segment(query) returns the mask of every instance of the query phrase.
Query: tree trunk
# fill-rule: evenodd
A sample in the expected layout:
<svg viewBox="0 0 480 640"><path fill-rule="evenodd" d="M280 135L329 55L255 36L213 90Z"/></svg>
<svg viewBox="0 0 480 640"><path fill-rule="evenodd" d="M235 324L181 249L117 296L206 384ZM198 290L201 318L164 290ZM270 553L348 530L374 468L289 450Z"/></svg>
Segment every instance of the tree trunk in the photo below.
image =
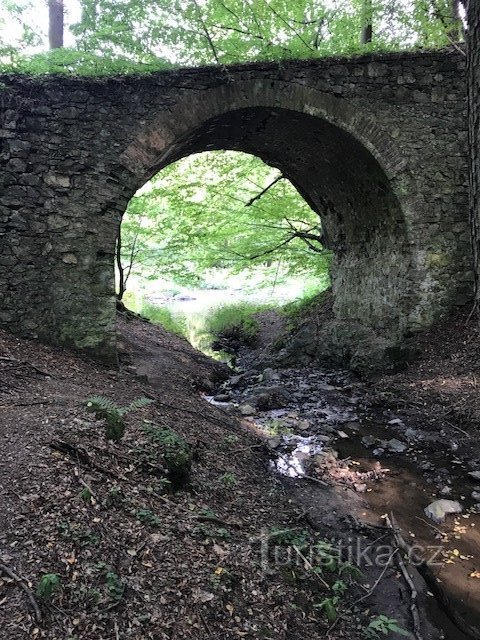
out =
<svg viewBox="0 0 480 640"><path fill-rule="evenodd" d="M116 246L116 259L119 278L119 287L117 295L117 299L121 301L126 290L125 276L125 272L123 266L121 256L122 245L121 234L121 228L119 231Z"/></svg>
<svg viewBox="0 0 480 640"><path fill-rule="evenodd" d="M63 48L64 24L64 4L63 0L48 0L49 16L49 41L50 49Z"/></svg>
<svg viewBox="0 0 480 640"><path fill-rule="evenodd" d="M372 42L373 34L373 11L372 0L363 0L361 13L362 23L362 27L360 37L360 44L365 45Z"/></svg>
<svg viewBox="0 0 480 640"><path fill-rule="evenodd" d="M462 39L463 33L462 24L460 16L460 0L451 0L450 5L451 13L450 18L450 22L451 26L449 30L448 35L449 39L453 42L458 42Z"/></svg>
<svg viewBox="0 0 480 640"><path fill-rule="evenodd" d="M468 96L469 122L470 176L470 216L472 232L474 266L476 281L476 301L477 309L480 302L480 172L480 0L470 0L468 8Z"/></svg>

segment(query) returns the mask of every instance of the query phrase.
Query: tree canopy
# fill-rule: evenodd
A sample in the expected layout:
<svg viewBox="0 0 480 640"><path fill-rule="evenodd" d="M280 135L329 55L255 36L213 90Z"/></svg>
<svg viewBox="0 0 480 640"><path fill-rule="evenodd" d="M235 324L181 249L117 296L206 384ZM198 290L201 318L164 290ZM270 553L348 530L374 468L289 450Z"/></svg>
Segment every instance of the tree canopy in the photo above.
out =
<svg viewBox="0 0 480 640"><path fill-rule="evenodd" d="M324 274L328 268L331 253L322 245L322 232L320 218L310 208L293 186L279 171L268 166L255 156L231 151L212 151L188 157L169 166L137 193L130 203L122 224L121 259L126 280L132 271L149 278L168 277L182 284L194 285L200 282L204 273L210 269L221 268L233 273L262 266L276 270L281 266L282 276L294 273Z"/></svg>
<svg viewBox="0 0 480 640"><path fill-rule="evenodd" d="M47 41L45 30L48 12L45 0L4 0L0 13L0 28L5 35L0 57L2 68L32 72L46 72L51 71L92 74L152 71L170 65L226 64L245 61L319 57L325 55L348 54L364 50L388 50L401 48L442 46L462 38L460 0L308 0L159 0L154 3L143 0L78 0L50 0L50 14L58 21L58 6L63 4L67 14L68 48L25 55L40 50ZM36 14L44 10L43 23Z"/></svg>

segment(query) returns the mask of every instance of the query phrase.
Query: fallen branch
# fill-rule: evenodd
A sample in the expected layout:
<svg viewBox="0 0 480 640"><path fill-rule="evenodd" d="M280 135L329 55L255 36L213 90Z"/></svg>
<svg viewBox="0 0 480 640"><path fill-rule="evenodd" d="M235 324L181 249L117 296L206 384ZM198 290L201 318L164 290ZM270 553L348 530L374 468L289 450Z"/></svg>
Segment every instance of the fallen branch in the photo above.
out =
<svg viewBox="0 0 480 640"><path fill-rule="evenodd" d="M247 446L237 449L231 451L232 454L245 452L246 451L256 449L265 448L265 444L263 443L259 443L261 444L255 444Z"/></svg>
<svg viewBox="0 0 480 640"><path fill-rule="evenodd" d="M46 372L30 362L25 360L20 360L16 358L12 357L8 357L0 356L0 361L3 361L15 363L15 364L28 366L32 368L37 372L42 375L48 377L53 377L51 373Z"/></svg>
<svg viewBox="0 0 480 640"><path fill-rule="evenodd" d="M0 563L0 570L7 575L19 585L19 586L26 594L34 612L36 621L40 623L42 619L42 615L39 607L32 592L28 587L25 580L19 576L11 569L4 563Z"/></svg>
<svg viewBox="0 0 480 640"><path fill-rule="evenodd" d="M402 574L410 590L410 596L411 600L410 609L412 617L413 627L414 633L416 640L423 640L421 633L421 624L420 617L417 605L417 592L415 586L411 577L400 554L397 554L396 559Z"/></svg>
<svg viewBox="0 0 480 640"><path fill-rule="evenodd" d="M466 437L471 438L471 434L459 427L445 420L445 423L452 428L465 435Z"/></svg>
<svg viewBox="0 0 480 640"><path fill-rule="evenodd" d="M321 485L322 486L327 487L331 487L332 486L328 483L324 481L314 477L307 475L303 475L305 476L300 476L300 479L302 479L310 481Z"/></svg>
<svg viewBox="0 0 480 640"><path fill-rule="evenodd" d="M209 515L197 515L192 518L200 522L209 522L223 526L230 527L239 527L239 524L223 520L217 516Z"/></svg>
<svg viewBox="0 0 480 640"><path fill-rule="evenodd" d="M326 582L318 572L314 570L314 567L310 561L305 557L297 546L293 544L293 549L299 556L303 561L305 565L309 570L313 571L313 575L319 580L322 585L326 587L330 592L331 586Z"/></svg>
<svg viewBox="0 0 480 640"><path fill-rule="evenodd" d="M462 616L456 611L449 598L425 560L419 556L405 540L395 519L392 512L390 516L386 515L384 519L386 523L391 529L397 545L414 564L416 569L437 601L440 607L456 627L466 635L474 640L480 640L480 630L466 622Z"/></svg>
<svg viewBox="0 0 480 640"><path fill-rule="evenodd" d="M92 460L85 450L70 443L62 441L53 441L49 443L51 449L55 450L67 455L75 460L78 464L95 470L116 480L123 480L128 482L128 479L123 476L120 476L112 471Z"/></svg>
<svg viewBox="0 0 480 640"><path fill-rule="evenodd" d="M0 405L0 408L4 409L14 407L26 407L38 405L49 405L53 404L53 401L49 400L37 400L39 401L34 401L16 402L8 404L4 404Z"/></svg>

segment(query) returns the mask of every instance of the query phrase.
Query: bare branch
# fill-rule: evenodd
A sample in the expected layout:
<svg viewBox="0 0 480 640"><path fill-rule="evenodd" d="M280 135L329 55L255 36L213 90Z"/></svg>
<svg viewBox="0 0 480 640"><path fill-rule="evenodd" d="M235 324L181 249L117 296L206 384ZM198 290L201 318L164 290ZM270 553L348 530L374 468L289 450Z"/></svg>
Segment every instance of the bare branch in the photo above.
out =
<svg viewBox="0 0 480 640"><path fill-rule="evenodd" d="M217 50L214 44L209 31L202 17L201 10L198 4L197 0L193 0L194 3L197 10L200 23L204 32L205 36L212 51L215 61L219 66L221 63L218 55Z"/></svg>
<svg viewBox="0 0 480 640"><path fill-rule="evenodd" d="M274 186L281 180L285 178L286 177L282 174L278 176L268 185L259 193L248 201L245 205L247 207L251 206L252 204L258 200L269 190Z"/></svg>

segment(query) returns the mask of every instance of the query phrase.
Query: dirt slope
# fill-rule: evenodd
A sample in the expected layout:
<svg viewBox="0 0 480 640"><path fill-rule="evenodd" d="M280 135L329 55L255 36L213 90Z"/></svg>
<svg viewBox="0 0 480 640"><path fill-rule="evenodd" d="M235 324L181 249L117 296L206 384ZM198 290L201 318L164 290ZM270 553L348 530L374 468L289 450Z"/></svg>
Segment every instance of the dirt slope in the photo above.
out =
<svg viewBox="0 0 480 640"><path fill-rule="evenodd" d="M117 639L239 638L312 639L322 637L328 625L314 606L323 595L318 581L311 575L301 579L285 570L262 571L259 539L262 532L298 526L301 515L288 502L281 487L266 470L266 456L238 421L204 402L197 386L208 387L219 374L219 367L188 346L186 342L142 322L121 318L118 325L123 335L123 360L137 361L138 375L128 362L120 371L109 370L64 351L28 342L0 332L0 622L2 639L38 638ZM171 494L165 484L165 444L151 437L151 427L172 429L189 443L193 456L190 487ZM86 410L85 399L94 394L103 394L121 406L146 395L155 402L128 415L126 435L119 444L104 441L105 425ZM35 592L44 574L57 574L60 584L50 599L39 598ZM155 387L141 380L145 372L154 377ZM343 621L335 628L335 637L343 637ZM36 616L31 596L40 606Z"/></svg>

